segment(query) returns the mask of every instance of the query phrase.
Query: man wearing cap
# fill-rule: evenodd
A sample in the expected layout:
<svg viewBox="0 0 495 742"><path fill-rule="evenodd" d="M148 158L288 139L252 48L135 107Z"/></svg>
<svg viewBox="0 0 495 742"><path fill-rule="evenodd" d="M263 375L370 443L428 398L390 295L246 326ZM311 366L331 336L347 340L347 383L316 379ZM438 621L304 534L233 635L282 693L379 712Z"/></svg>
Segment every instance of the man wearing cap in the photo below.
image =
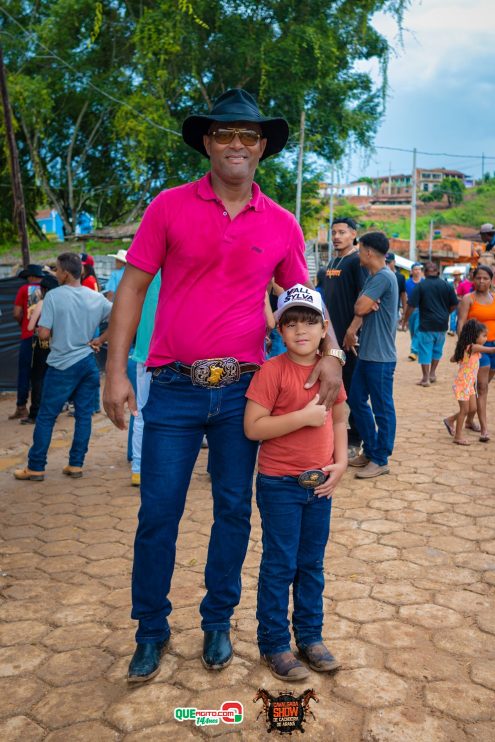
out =
<svg viewBox="0 0 495 742"><path fill-rule="evenodd" d="M294 217L263 194L253 179L259 160L282 151L288 139L288 124L283 118L263 118L252 96L237 88L220 95L209 115L189 116L183 124L183 140L210 160L212 169L200 180L160 193L148 207L127 256L127 264L112 313L104 404L108 415L118 427L124 429L124 402L135 412L136 402L126 371L128 349L136 330L147 287L159 269L162 281L153 335L146 365L152 374L148 401L142 413L145 421L141 468L141 504L135 547L132 586L133 618L138 620L137 647L129 668L128 682L139 682L155 676L170 635L168 620L172 607L168 595L175 562L175 546L189 481L205 432L208 440L214 516L205 571L206 594L200 606L204 639L202 662L207 669L219 670L230 664L233 654L230 638L230 619L240 598L242 566L249 540L253 473L258 444L246 438L243 431L245 393L253 373L263 361L265 291L272 277L284 288L308 281L302 232ZM323 348L326 355L307 380L312 385L320 378L320 396L330 406L341 384L341 357L333 332Z"/></svg>
<svg viewBox="0 0 495 742"><path fill-rule="evenodd" d="M43 277L42 266L35 264L30 264L18 274L19 278L26 279L26 283L19 288L14 302L13 315L15 320L19 323L21 330L21 341L19 346L17 388L17 397L16 410L8 419L23 419L28 416L27 403L29 397L32 350L32 341L33 331L28 329L28 325L32 308L41 298L40 282Z"/></svg>
<svg viewBox="0 0 495 742"><path fill-rule="evenodd" d="M14 472L14 478L24 481L44 481L48 452L55 423L66 401L72 398L75 408L75 421L73 439L69 454L69 464L62 469L65 475L76 478L83 477L83 465L91 434L91 417L93 412L95 391L99 384L99 375L93 351L98 349L106 339L105 333L98 339L94 338L96 328L111 315L112 305L99 293L82 286L80 282L82 267L79 255L68 252L58 255L56 275L60 285L45 295L37 330L38 338L42 341L50 340L50 350L47 360L48 367L44 379L40 408L36 419L33 437L33 444L29 450L27 466Z"/></svg>
<svg viewBox="0 0 495 742"><path fill-rule="evenodd" d="M493 267L495 263L495 226L491 223L484 223L480 228L480 236L483 244L480 253L480 262L486 265Z"/></svg>
<svg viewBox="0 0 495 742"><path fill-rule="evenodd" d="M110 276L106 285L104 293L105 293L107 299L112 302L114 301L115 294L123 276L126 263L127 250L119 249L117 253L113 254L108 254L109 257L113 257L115 260L115 270L111 272Z"/></svg>
<svg viewBox="0 0 495 742"><path fill-rule="evenodd" d="M388 459L393 452L396 428L396 416L393 395L393 380L397 359L395 343L397 324L398 284L384 261L389 249L389 242L384 233L371 231L359 238L359 255L362 265L370 272L355 306L355 315L363 319L358 358L349 396L349 404L363 440L363 452L349 461L349 465L356 468L356 477L362 479L373 478L389 473Z"/></svg>

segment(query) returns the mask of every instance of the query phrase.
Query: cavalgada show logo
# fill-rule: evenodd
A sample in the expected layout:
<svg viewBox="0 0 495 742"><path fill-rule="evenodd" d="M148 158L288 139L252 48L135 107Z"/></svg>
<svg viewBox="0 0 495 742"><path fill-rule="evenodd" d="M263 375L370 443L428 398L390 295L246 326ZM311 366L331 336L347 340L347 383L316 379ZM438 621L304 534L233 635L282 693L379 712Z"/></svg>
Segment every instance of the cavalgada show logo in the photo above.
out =
<svg viewBox="0 0 495 742"><path fill-rule="evenodd" d="M307 715L310 713L314 720L315 717L309 706L311 699L318 703L319 701L313 689L307 689L303 693L296 697L292 691L282 691L278 696L274 696L265 689L259 689L253 700L254 703L261 699L263 703L263 707L257 718L264 713L267 725L267 732L277 731L281 734L285 733L290 734L294 731L298 731L304 733L303 723L307 721Z"/></svg>

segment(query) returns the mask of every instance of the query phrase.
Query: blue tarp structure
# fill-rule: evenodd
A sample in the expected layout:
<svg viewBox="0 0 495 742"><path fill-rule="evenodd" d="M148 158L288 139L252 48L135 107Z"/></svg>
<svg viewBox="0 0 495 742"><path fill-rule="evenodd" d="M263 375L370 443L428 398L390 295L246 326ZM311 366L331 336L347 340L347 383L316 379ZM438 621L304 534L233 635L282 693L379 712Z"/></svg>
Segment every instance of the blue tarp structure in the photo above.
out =
<svg viewBox="0 0 495 742"><path fill-rule="evenodd" d="M13 316L13 305L19 287L25 283L24 279L14 278L0 278L0 391L15 391L17 386L17 367L18 351L20 340L20 328Z"/></svg>

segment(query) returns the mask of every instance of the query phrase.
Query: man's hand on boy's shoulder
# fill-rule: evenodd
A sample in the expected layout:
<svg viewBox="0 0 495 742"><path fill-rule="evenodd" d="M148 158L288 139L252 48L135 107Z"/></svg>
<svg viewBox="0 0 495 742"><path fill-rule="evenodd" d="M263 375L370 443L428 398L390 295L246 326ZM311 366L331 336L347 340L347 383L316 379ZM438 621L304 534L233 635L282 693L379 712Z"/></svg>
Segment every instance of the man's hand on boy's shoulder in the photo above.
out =
<svg viewBox="0 0 495 742"><path fill-rule="evenodd" d="M347 463L335 463L321 468L323 471L329 474L328 479L320 486L315 489L315 494L319 497L325 497L330 498L333 494L342 477L346 471L347 467Z"/></svg>

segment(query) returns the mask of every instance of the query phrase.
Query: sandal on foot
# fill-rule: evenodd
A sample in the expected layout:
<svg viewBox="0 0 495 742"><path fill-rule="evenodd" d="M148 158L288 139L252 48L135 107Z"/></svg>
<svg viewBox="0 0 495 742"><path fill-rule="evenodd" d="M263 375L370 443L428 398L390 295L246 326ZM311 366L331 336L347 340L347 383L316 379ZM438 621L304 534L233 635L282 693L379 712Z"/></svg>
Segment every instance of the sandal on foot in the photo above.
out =
<svg viewBox="0 0 495 742"><path fill-rule="evenodd" d="M465 429L470 430L474 431L472 432L480 433L481 431L481 427L476 423L474 422L470 424L466 423L465 425Z"/></svg>
<svg viewBox="0 0 495 742"><path fill-rule="evenodd" d="M446 419L443 419L443 423L445 426L449 434L449 435L453 437L455 432L453 426L451 426L448 420L448 418L444 418Z"/></svg>
<svg viewBox="0 0 495 742"><path fill-rule="evenodd" d="M430 386L430 382L429 381L425 381L421 380L422 381L417 382L417 385L424 387L428 387Z"/></svg>
<svg viewBox="0 0 495 742"><path fill-rule="evenodd" d="M466 440L458 440L454 439L453 442L454 444L462 446L470 446L471 444Z"/></svg>
<svg viewBox="0 0 495 742"><path fill-rule="evenodd" d="M490 440L490 436L487 434L483 435L480 435L479 440L480 442L485 443L489 442Z"/></svg>

